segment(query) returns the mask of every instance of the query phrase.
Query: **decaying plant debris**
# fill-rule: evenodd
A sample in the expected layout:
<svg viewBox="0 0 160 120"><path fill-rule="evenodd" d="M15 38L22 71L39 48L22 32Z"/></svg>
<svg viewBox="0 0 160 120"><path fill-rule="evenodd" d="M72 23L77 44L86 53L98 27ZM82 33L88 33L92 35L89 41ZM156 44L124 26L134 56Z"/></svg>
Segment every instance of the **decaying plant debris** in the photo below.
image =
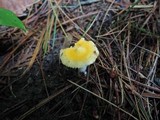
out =
<svg viewBox="0 0 160 120"><path fill-rule="evenodd" d="M34 120L38 119L43 120L62 120L75 119L88 120L92 119L103 120L109 119L118 120L134 119L151 120L149 119L159 120L160 96L159 53L159 33L160 4L156 1L151 2L147 1L141 1L137 4L126 3L125 1L118 2L110 0L71 0L67 1L57 0L49 1L45 0L41 3L36 3L23 20L29 30L27 34L17 29L1 27L0 38L0 111L0 119L7 120ZM59 60L59 50L65 45L72 45L83 36L88 40L92 40L98 47L100 54L96 62L87 69L87 77L80 73L79 74L77 69L72 69L64 67Z"/></svg>

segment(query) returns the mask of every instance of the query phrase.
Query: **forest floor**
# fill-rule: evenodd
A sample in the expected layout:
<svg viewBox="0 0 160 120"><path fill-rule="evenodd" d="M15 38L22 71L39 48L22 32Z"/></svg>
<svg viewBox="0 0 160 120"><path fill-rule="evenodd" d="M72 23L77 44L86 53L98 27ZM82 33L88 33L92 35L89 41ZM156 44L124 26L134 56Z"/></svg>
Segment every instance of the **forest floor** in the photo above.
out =
<svg viewBox="0 0 160 120"><path fill-rule="evenodd" d="M100 0L53 0L53 2L47 0L43 0L43 2L37 3L27 11L27 17L21 17L28 30L27 34L18 29L7 27L1 27L0 38L0 120L87 120L159 120L160 112L160 60L159 62L160 52L159 50L160 46L160 2L143 0L134 1ZM81 38L82 36L87 40L92 40L96 45L100 53L96 62L87 68L87 75L79 73L77 69L68 68L62 64L59 58L60 49L67 44L72 45Z"/></svg>

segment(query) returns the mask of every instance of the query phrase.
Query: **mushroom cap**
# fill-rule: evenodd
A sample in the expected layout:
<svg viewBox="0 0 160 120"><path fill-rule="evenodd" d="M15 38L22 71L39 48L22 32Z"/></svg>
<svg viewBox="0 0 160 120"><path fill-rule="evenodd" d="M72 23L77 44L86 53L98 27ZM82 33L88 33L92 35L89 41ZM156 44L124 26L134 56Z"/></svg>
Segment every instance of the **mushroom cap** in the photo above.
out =
<svg viewBox="0 0 160 120"><path fill-rule="evenodd" d="M60 58L63 64L68 67L73 68L82 68L91 64L94 63L99 54L99 52L95 44L91 41L87 41L83 38L81 38L78 42L77 41L73 47L72 46L68 48L62 49L60 51Z"/></svg>

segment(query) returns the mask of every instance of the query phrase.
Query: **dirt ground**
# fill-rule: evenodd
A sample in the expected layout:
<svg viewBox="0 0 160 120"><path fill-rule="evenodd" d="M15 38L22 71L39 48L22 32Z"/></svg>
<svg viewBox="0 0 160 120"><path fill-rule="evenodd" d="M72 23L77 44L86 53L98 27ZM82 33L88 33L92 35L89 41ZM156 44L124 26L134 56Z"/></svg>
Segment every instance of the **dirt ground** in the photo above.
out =
<svg viewBox="0 0 160 120"><path fill-rule="evenodd" d="M63 1L62 3L54 2L49 8L47 0L38 5L34 6L29 17L21 18L30 31L26 35L21 30L5 27L1 27L0 38L0 120L86 120L159 120L160 105L159 62L159 27L156 23L156 17L158 9L158 2L153 2L155 5L148 9L146 7L139 9L131 9L127 12L129 3L125 1L119 2L115 2L107 0L102 1L90 0L81 0L81 5L75 0ZM75 69L68 68L62 64L59 58L59 52L67 40L65 35L71 36L71 41L68 41L70 45L74 44L81 36L94 41L100 52L99 57L94 64L88 67L86 76ZM146 6L151 2L147 3L142 5ZM56 6L54 9L52 5Z"/></svg>

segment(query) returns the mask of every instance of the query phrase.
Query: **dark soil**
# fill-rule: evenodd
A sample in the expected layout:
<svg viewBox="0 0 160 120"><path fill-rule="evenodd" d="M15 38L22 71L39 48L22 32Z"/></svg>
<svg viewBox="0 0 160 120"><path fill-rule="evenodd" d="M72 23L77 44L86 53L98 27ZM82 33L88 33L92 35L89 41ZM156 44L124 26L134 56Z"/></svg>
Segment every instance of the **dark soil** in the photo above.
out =
<svg viewBox="0 0 160 120"><path fill-rule="evenodd" d="M34 15L26 23L28 26L30 35L25 42L25 36L21 31L5 28L0 28L3 31L0 35L0 120L80 120L132 120L132 115L138 118L149 120L150 118L158 120L159 111L160 105L158 96L159 94L159 86L154 84L148 87L146 83L148 79L141 78L137 72L140 72L147 76L148 73L156 55L148 52L153 50L156 53L158 41L157 35L149 37L149 33L141 31L137 28L145 21L140 17L136 19L136 14L141 15L147 18L151 14L146 10L133 12L125 14L116 15L117 10L109 10L106 16L106 12L111 4L105 1L103 1L85 4L87 0L79 0L83 3L81 9L76 0L66 0L66 4L64 1L64 6L67 4L67 7L63 7L63 11L72 19L77 18L73 21L81 28L79 28L74 24L59 10L59 18L63 28L73 37L72 45L83 33L92 23L95 20L94 24L89 29L85 37L90 38L94 38L100 52L100 55L96 62L87 69L88 74L86 75L79 73L77 69L70 69L61 64L59 57L59 52L66 38L63 34L60 24L57 24L56 42L52 45L53 41L49 39L49 42L47 41L49 48L45 54L42 47L39 51L34 63L31 68L27 68L28 63L32 56L34 50L37 46L37 41L45 28L48 20L47 15L49 16L52 10L47 7L47 5L38 6ZM131 86L127 78L126 66L124 66L123 56L122 53L126 48L128 53L131 52L126 60L131 60L127 63L131 64L128 68L133 79ZM128 21L134 18L137 24L132 29ZM131 115L129 115L109 103L110 102L121 108L131 114ZM126 42L124 46L122 45L127 37L131 40L131 44ZM24 40L24 41L12 54L12 50ZM150 105L151 110L151 114L146 114L148 109L148 105ZM148 90L149 92L148 98L142 95ZM116 28L109 35L104 35L113 29L110 27ZM118 4L114 5L119 8L122 10L122 6ZM123 85L123 98L122 100L122 90L121 85ZM144 28L148 30L148 23ZM150 93L155 93L156 98ZM151 22L154 23L155 19L153 18ZM150 23L151 28L155 25ZM147 49L148 51L144 51L143 47ZM113 20L116 24L111 24ZM120 31L125 28L125 31L119 32ZM126 36L130 33L131 37ZM135 47L138 43L139 48ZM98 35L102 35L102 37L97 37ZM120 79L123 81L120 85ZM78 87L78 85L84 87L82 88ZM138 84L139 81L142 84ZM144 66L142 69L141 65ZM127 17L128 14L129 20Z"/></svg>
<svg viewBox="0 0 160 120"><path fill-rule="evenodd" d="M99 118L99 114L101 114L101 119L105 119L113 116L109 113L106 114L105 111L101 111L101 108L106 108L108 106L99 105L98 99L89 94L86 93L82 90L78 89L74 86L70 84L67 80L70 80L83 85L89 89L94 89L95 85L92 83L86 85L87 78L84 79L83 75L80 75L77 70L72 70L60 65L57 59L50 67L47 71L42 73L41 69L38 65L34 65L29 73L22 77L16 77L8 80L8 84L5 88L1 89L0 94L1 98L0 99L0 116L1 120L23 120L21 119L28 120L70 120L79 119L88 120L95 119Z"/></svg>
<svg viewBox="0 0 160 120"><path fill-rule="evenodd" d="M50 52L46 54L41 64L35 63L29 72L22 76L8 77L2 77L1 83L0 96L0 120L47 120L73 120L77 119L82 120L102 119L104 120L109 118L113 118L111 111L107 112L109 108L107 104L97 98L87 93L73 85L68 82L68 79L76 83L81 84L86 88L90 90L93 90L98 92L94 83L90 81L88 77L83 75L84 74L79 73L77 69L70 69L59 63L59 51L60 47L56 47L56 45ZM90 72L94 72L93 66L90 67ZM103 102L99 105L100 101ZM3 84L3 79L5 80Z"/></svg>

